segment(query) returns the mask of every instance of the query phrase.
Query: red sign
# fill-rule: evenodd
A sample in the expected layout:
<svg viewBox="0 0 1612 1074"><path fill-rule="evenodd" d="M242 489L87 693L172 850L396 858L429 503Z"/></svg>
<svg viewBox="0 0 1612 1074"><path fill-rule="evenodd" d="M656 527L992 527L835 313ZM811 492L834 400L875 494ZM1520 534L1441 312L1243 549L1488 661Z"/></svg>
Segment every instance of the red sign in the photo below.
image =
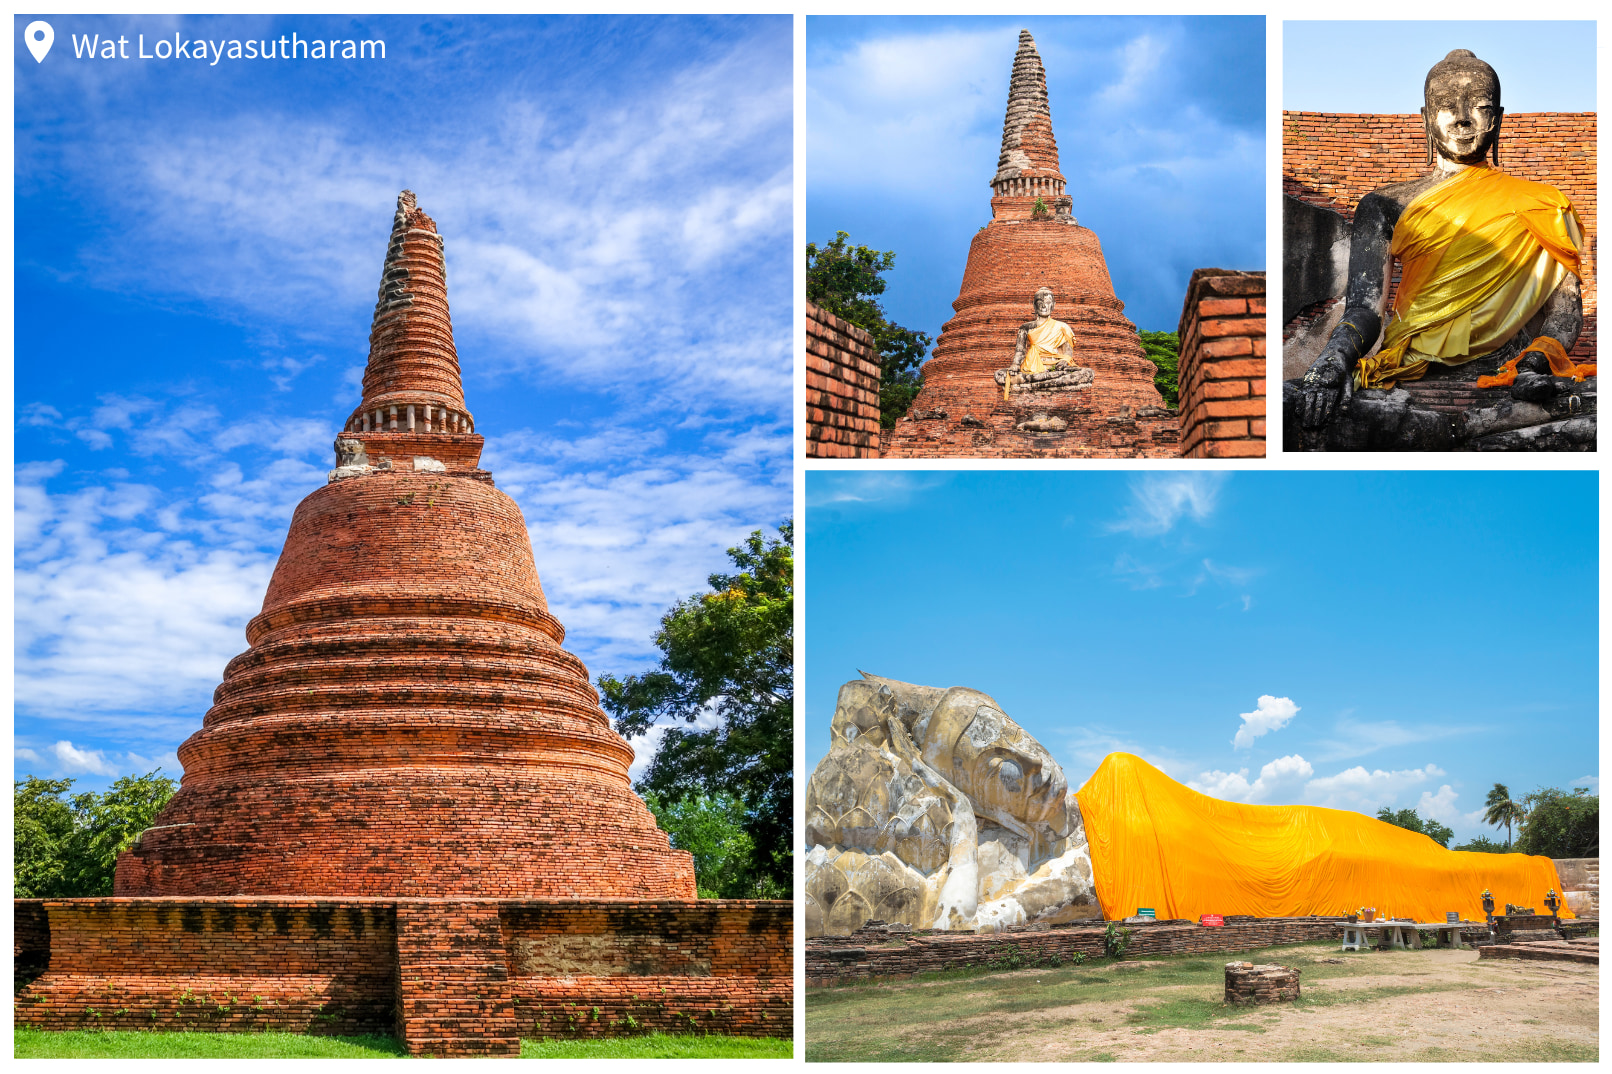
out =
<svg viewBox="0 0 1612 1074"><path fill-rule="evenodd" d="M1224 920L1222 915L1214 914L1201 915L1200 922L1201 925L1207 927L1220 927L1224 925Z"/></svg>

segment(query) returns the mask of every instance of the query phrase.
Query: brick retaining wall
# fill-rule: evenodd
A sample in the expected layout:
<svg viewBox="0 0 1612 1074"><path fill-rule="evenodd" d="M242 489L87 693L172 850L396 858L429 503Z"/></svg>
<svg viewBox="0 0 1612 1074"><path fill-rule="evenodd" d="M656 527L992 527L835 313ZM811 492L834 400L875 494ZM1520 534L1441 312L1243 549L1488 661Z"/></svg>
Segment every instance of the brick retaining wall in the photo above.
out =
<svg viewBox="0 0 1612 1074"><path fill-rule="evenodd" d="M244 898L17 900L15 1025L54 1030L94 1028L243 1031L268 1029L320 1034L397 1033L413 1055L517 1054L520 1037L625 1035L657 1029L706 1030L746 1036L788 1036L792 1031L792 904L782 900L434 900ZM40 970L25 978L24 962Z"/></svg>
<svg viewBox="0 0 1612 1074"><path fill-rule="evenodd" d="M811 303L807 303L807 453L809 457L869 458L879 456L881 370L868 332Z"/></svg>
<svg viewBox="0 0 1612 1074"><path fill-rule="evenodd" d="M1078 952L1094 958L1103 954L1105 929L1088 927L1017 927L998 934L950 933L939 931L916 931L898 936L858 933L848 937L816 937L805 940L806 986L821 987L846 981L911 977L915 973L987 965L1016 950L1028 964L1054 956L1064 960ZM1135 925L1126 956L1251 950L1271 946L1341 938L1337 926L1344 918L1270 918L1212 928L1193 924Z"/></svg>
<svg viewBox="0 0 1612 1074"><path fill-rule="evenodd" d="M1283 113L1283 191L1295 198L1333 210L1352 220L1356 205L1365 194L1385 184L1417 178L1425 172L1425 145L1422 120L1419 114L1337 114L1289 111ZM1597 320L1597 262L1596 113L1507 113L1504 118L1499 152L1501 168L1514 176L1555 186L1570 198L1585 230L1582 288L1585 322L1581 336L1571 353L1582 360L1595 360Z"/></svg>
<svg viewBox="0 0 1612 1074"><path fill-rule="evenodd" d="M1195 269L1190 279L1178 328L1180 347L1178 370L1181 457L1193 458L1235 458L1266 456L1265 308L1266 282L1264 272L1237 272L1215 269Z"/></svg>

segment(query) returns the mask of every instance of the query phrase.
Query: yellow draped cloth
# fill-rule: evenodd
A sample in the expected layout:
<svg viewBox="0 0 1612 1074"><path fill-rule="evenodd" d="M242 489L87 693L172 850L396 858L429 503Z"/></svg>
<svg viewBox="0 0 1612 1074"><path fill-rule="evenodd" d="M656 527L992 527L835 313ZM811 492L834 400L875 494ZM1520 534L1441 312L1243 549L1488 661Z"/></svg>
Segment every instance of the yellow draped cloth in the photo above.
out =
<svg viewBox="0 0 1612 1074"><path fill-rule="evenodd" d="M1449 851L1424 836L1356 812L1309 806L1260 806L1223 801L1192 791L1132 754L1111 753L1077 795L1091 856L1097 894L1106 918L1119 919L1151 906L1160 918L1197 918L1205 914L1243 914L1265 917L1345 914L1373 906L1381 915L1442 922L1451 910L1470 920L1484 920L1481 895L1487 887L1499 909L1509 902L1541 909L1548 889L1563 890L1553 862L1548 857Z"/></svg>
<svg viewBox="0 0 1612 1074"><path fill-rule="evenodd" d="M1074 333L1068 324L1049 317L1039 325L1028 330L1024 357L1020 367L1021 372L1029 374L1045 372L1053 367L1059 359L1068 359L1069 355L1061 352L1061 348L1072 345Z"/></svg>
<svg viewBox="0 0 1612 1074"><path fill-rule="evenodd" d="M1420 379L1432 361L1454 366L1491 352L1509 340L1540 308L1568 273L1579 275L1582 229L1568 198L1553 186L1519 179L1489 167L1473 166L1420 194L1404 210L1392 234L1391 251L1401 260L1402 276L1381 351L1359 363L1354 374L1356 388L1385 388L1398 381Z"/></svg>

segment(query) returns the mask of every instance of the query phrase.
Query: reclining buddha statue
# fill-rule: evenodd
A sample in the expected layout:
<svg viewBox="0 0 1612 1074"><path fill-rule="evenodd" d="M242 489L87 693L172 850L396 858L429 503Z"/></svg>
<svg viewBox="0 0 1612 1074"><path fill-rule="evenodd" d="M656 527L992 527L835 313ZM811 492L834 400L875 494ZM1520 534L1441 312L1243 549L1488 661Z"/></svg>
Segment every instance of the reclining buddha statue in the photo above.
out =
<svg viewBox="0 0 1612 1074"><path fill-rule="evenodd" d="M1369 904L1423 921L1440 921L1451 911L1482 921L1481 891L1522 904L1564 887L1550 858L1451 851L1420 834L1357 812L1306 805L1253 805L1213 798L1181 784L1138 756L1113 752L1075 792L1054 758L988 695L968 687L929 688L865 674L841 687L831 725L831 746L806 785L805 935L846 935L873 920L919 929L989 932L1024 924L1062 925L1088 918L1122 920L1149 906L1160 920L1193 920L1208 914L1262 917L1335 916Z"/></svg>

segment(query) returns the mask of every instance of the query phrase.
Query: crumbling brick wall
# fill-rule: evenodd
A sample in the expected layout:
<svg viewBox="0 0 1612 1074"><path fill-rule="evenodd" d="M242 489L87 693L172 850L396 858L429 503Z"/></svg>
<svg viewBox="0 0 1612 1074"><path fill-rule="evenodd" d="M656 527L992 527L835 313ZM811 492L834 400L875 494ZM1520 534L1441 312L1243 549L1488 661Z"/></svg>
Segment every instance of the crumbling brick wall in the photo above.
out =
<svg viewBox="0 0 1612 1074"><path fill-rule="evenodd" d="M1266 403L1265 274L1200 268L1190 278L1178 328L1180 344L1178 375L1181 456L1189 458L1232 458L1265 457Z"/></svg>
<svg viewBox="0 0 1612 1074"><path fill-rule="evenodd" d="M279 1030L320 1034L397 1033L413 1055L518 1054L520 1037L631 1035L656 1029L786 1037L793 1031L792 904L781 900L523 900L244 898L17 900L16 955L43 970L18 984L14 1000L15 1025L54 1030L93 1028L234 1031Z"/></svg>
<svg viewBox="0 0 1612 1074"><path fill-rule="evenodd" d="M807 302L807 453L809 457L846 458L866 458L879 456L881 371L869 332Z"/></svg>
<svg viewBox="0 0 1612 1074"><path fill-rule="evenodd" d="M1294 197L1338 212L1351 219L1361 197L1384 184L1417 178L1425 172L1425 142L1420 114L1343 114L1288 111L1283 116L1283 191ZM1562 113L1506 113L1500 144L1500 166L1511 175L1556 186L1571 200L1585 231L1582 286L1585 319L1584 329L1571 354L1582 360L1593 361L1596 350L1597 308L1597 276L1596 112Z"/></svg>

